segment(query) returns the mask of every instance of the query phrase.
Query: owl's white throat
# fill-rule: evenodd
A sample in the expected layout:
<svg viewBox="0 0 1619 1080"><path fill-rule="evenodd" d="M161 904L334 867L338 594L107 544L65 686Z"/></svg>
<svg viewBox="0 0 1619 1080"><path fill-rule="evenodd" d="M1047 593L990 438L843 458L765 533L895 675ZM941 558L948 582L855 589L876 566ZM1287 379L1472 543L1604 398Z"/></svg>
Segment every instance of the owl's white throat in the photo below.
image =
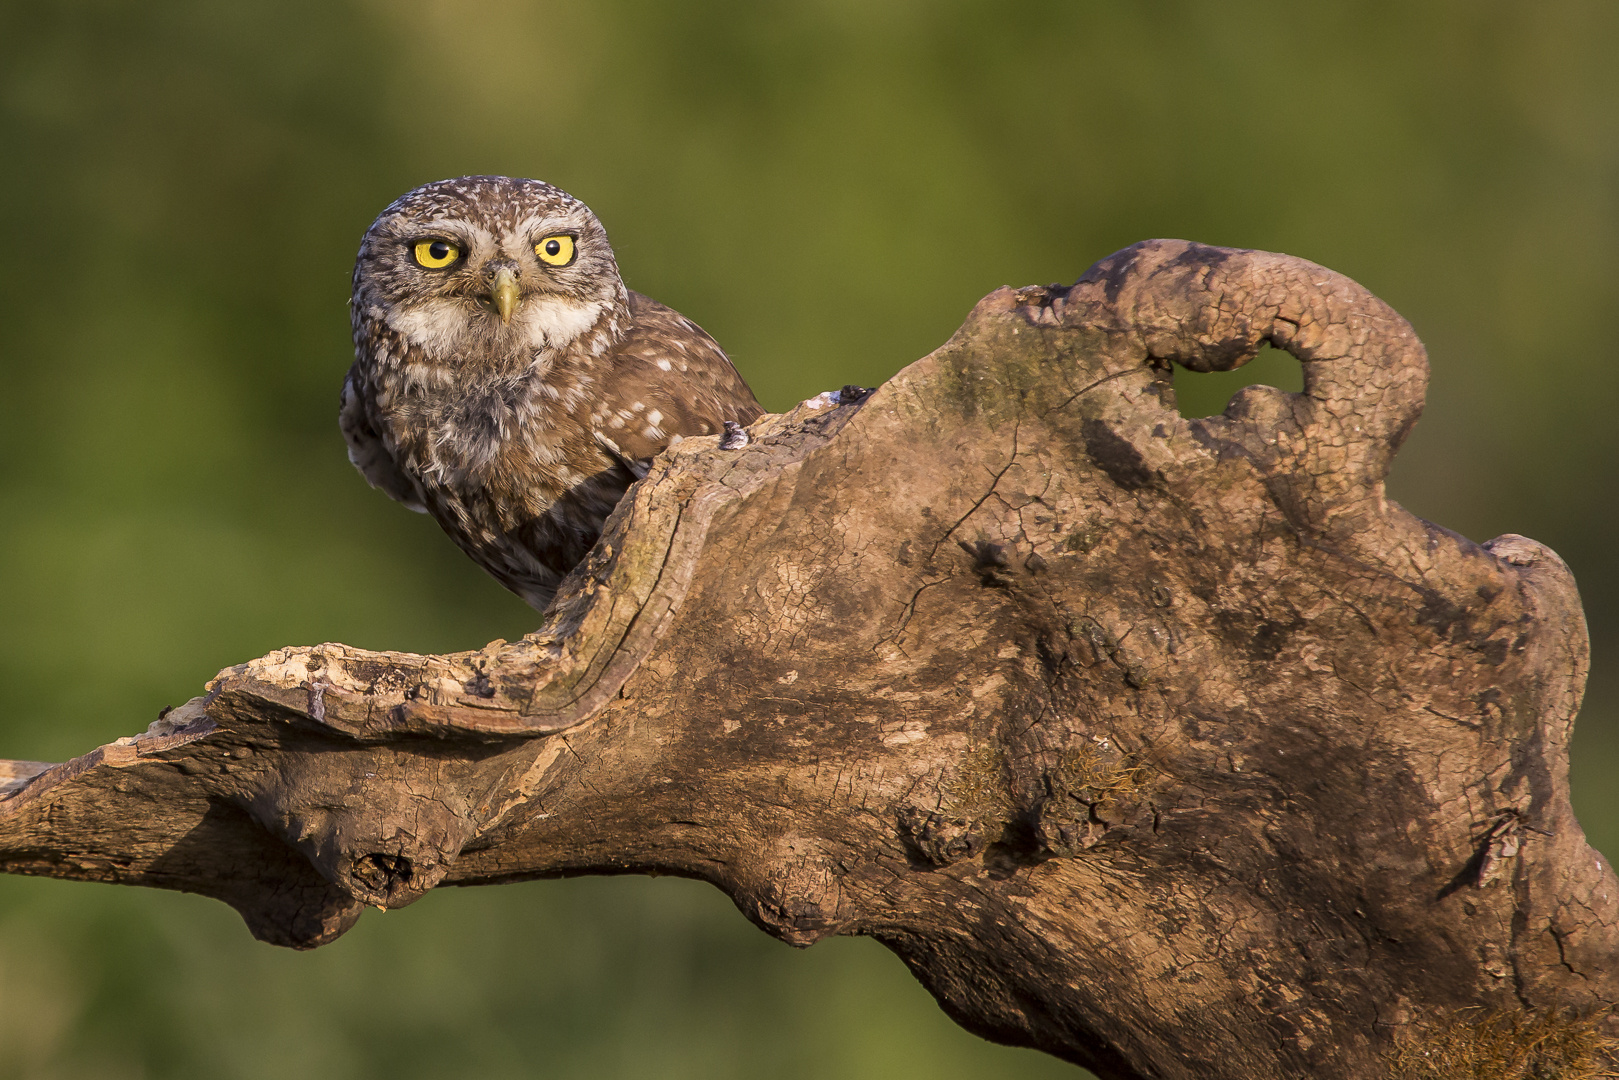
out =
<svg viewBox="0 0 1619 1080"><path fill-rule="evenodd" d="M480 309L470 309L461 301L443 298L388 311L385 317L388 327L430 355L444 357L462 355L468 350L486 348L495 340L505 338L508 345L535 352L565 349L596 324L610 305L604 300L583 301L551 293L537 293L522 297L514 312L509 326L502 326L497 313Z"/></svg>

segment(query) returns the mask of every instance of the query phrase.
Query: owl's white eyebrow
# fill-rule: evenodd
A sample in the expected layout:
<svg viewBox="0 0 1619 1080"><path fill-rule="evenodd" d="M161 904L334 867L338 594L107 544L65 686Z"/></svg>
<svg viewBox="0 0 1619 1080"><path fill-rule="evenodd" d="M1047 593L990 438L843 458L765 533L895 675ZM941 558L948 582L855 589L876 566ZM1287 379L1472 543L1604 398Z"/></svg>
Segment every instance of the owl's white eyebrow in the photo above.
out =
<svg viewBox="0 0 1619 1080"><path fill-rule="evenodd" d="M570 213L559 214L550 213L541 215L532 215L515 223L511 232L520 235L550 235L567 234L578 238L584 231L584 223L578 214Z"/></svg>
<svg viewBox="0 0 1619 1080"><path fill-rule="evenodd" d="M470 253L482 246L491 247L496 245L495 235L484 227L464 220L438 218L408 223L408 228L399 234L402 240L407 243L426 238L441 237L455 241Z"/></svg>
<svg viewBox="0 0 1619 1080"><path fill-rule="evenodd" d="M418 232L430 232L437 231L449 235L459 235L468 232L468 222L451 218L440 218L408 223L408 228Z"/></svg>

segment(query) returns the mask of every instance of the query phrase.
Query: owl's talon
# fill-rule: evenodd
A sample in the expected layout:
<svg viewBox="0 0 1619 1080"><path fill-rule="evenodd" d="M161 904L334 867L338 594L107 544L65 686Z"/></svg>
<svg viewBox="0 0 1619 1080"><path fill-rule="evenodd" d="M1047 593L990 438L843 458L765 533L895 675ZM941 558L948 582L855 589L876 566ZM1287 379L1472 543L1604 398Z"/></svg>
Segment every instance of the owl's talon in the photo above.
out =
<svg viewBox="0 0 1619 1080"><path fill-rule="evenodd" d="M741 425L734 421L725 421L723 425L724 431L719 443L719 450L739 450L750 444L751 439Z"/></svg>
<svg viewBox="0 0 1619 1080"><path fill-rule="evenodd" d="M873 393L873 389L847 383L840 390L823 392L803 402L805 406L816 409L827 408L834 408L845 405L857 404Z"/></svg>

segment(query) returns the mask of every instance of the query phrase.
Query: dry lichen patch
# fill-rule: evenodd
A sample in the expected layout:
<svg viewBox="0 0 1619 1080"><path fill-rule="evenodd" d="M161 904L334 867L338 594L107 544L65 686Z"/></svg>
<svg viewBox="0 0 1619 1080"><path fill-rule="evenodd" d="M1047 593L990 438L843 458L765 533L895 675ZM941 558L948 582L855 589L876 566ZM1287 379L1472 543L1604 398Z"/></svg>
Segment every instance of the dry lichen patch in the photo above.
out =
<svg viewBox="0 0 1619 1080"><path fill-rule="evenodd" d="M1006 757L999 746L987 745L964 755L941 785L941 810L970 823L976 828L989 830L994 833L989 839L997 839L1010 810L1004 775Z"/></svg>
<svg viewBox="0 0 1619 1080"><path fill-rule="evenodd" d="M1619 1058L1619 1042L1600 1031L1607 1014L1580 1016L1557 1010L1519 1013L1463 1011L1441 1028L1402 1038L1396 1050L1391 1073L1393 1080L1600 1080L1619 1076L1613 1065Z"/></svg>
<svg viewBox="0 0 1619 1080"><path fill-rule="evenodd" d="M1108 755L1089 745L1081 744L1069 748L1063 753L1049 779L1054 794L1068 794L1099 807L1114 798L1133 793L1145 787L1150 773L1147 767L1122 754Z"/></svg>

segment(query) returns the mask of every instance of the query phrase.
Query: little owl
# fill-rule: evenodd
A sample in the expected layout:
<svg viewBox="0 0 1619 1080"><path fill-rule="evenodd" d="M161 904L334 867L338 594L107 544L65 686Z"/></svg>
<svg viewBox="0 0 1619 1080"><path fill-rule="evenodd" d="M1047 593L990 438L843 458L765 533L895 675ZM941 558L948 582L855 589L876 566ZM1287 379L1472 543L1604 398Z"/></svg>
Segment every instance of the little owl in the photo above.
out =
<svg viewBox="0 0 1619 1080"><path fill-rule="evenodd" d="M383 211L364 236L354 271L351 306L356 359L342 388L340 422L352 462L372 485L415 511L430 513L454 541L497 580L539 610L547 606L560 579L589 552L615 504L669 442L749 423L763 411L717 342L678 312L625 288L604 229L589 207L556 187L536 180L473 176L430 183L404 195Z"/></svg>

